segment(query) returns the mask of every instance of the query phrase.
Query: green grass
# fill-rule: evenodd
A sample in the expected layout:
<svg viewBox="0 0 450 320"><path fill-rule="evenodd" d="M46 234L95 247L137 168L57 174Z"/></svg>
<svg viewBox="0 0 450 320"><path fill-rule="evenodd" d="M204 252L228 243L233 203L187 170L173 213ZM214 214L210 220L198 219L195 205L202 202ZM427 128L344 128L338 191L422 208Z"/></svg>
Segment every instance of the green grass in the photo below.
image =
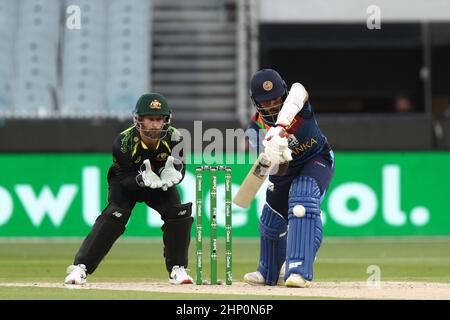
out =
<svg viewBox="0 0 450 320"><path fill-rule="evenodd" d="M371 265L377 265L381 270L381 280L386 281L415 281L450 282L450 238L368 239L325 239L319 252L315 267L315 281L366 281L369 276L366 269ZM0 282L53 282L62 283L65 276L65 268L70 265L82 239L69 242L55 240L43 241L4 240L0 241ZM111 251L93 275L89 276L89 282L168 281L162 254L162 242L158 240L127 241L122 239L116 243ZM0 299L184 299L258 299L260 296L236 296L189 294L155 293L131 291L87 290L71 290L55 288L28 288L0 286ZM245 273L256 269L259 252L259 239L233 239L233 276L235 281L241 281ZM191 242L190 273L195 277L194 243ZM219 258L219 278L224 279L224 259L223 254ZM205 247L205 263L204 270L205 276L209 277L209 266ZM224 247L220 242L220 250ZM277 297L283 299L293 297ZM268 296L264 298L275 298Z"/></svg>

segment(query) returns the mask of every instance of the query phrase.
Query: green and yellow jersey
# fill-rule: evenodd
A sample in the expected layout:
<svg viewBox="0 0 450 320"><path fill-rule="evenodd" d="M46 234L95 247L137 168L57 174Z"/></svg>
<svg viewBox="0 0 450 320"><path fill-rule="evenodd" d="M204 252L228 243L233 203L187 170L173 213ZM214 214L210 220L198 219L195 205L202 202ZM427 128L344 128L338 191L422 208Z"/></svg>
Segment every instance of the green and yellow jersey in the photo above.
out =
<svg viewBox="0 0 450 320"><path fill-rule="evenodd" d="M149 159L153 172L159 175L164 167L168 156L172 156L181 161L182 165L176 165L175 168L181 171L184 178L185 168L183 156L183 139L179 131L173 127L169 127L166 136L158 140L156 144L153 148L148 147L141 139L139 132L134 125L119 134L114 141L112 149L113 159L113 163L108 172L108 181L114 178L118 178L123 186L129 189L139 189L143 186L136 180L136 176L139 174L139 170L144 160Z"/></svg>

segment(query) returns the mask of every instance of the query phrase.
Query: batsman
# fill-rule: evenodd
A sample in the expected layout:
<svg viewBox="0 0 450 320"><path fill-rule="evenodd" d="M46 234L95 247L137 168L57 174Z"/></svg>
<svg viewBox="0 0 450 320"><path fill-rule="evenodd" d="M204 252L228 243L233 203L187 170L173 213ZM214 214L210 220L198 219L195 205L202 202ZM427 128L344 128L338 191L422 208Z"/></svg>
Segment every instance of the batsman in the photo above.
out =
<svg viewBox="0 0 450 320"><path fill-rule="evenodd" d="M254 74L251 80L251 98L257 111L252 118L246 132L250 146L264 152L265 157L278 169L270 173L265 204L259 221L260 241L260 255L257 271L245 274L244 281L253 285L285 285L289 287L310 287L313 276L314 261L322 241L322 223L320 206L334 173L334 154L327 140L318 127L307 92L303 85L296 82L289 89L279 73L271 69L262 69Z"/></svg>
<svg viewBox="0 0 450 320"><path fill-rule="evenodd" d="M183 155L183 139L178 130L171 126L171 112L166 98L158 93L149 93L141 96L136 103L134 114L134 125L120 133L115 140L112 147L113 162L108 172L108 203L106 207L96 220L90 232L82 243L74 259L73 265L69 266L67 270L66 284L83 285L86 281L86 276L93 273L119 237L123 234L136 202L143 202L160 214L163 221L163 253L166 268L169 274L169 284L190 284L194 281L186 272L188 261L188 250L190 242L190 233L193 220L191 216L191 209L192 203L181 204L180 196L176 187L184 178L185 170Z"/></svg>

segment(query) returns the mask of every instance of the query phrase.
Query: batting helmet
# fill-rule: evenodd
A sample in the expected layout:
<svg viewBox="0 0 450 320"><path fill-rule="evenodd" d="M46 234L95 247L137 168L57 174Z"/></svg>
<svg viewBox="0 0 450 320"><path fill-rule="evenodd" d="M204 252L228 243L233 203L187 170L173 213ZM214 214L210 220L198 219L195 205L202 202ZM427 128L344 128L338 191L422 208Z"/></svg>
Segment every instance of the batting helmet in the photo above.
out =
<svg viewBox="0 0 450 320"><path fill-rule="evenodd" d="M265 122L270 125L274 125L278 114L282 104L275 108L271 108L270 111L261 107L261 102L273 100L282 97L282 102L286 99L288 92L287 85L278 72L272 69L263 69L256 72L251 79L250 90L250 96L255 106Z"/></svg>

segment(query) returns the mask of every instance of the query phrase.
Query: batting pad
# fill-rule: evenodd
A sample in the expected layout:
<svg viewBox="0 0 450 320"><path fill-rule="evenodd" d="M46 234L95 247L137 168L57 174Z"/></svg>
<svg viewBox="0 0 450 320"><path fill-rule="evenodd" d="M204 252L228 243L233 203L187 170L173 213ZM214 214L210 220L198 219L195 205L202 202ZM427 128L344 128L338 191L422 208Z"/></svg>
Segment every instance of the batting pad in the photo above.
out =
<svg viewBox="0 0 450 320"><path fill-rule="evenodd" d="M258 270L264 278L267 285L277 285L279 274L281 267L285 260L286 256L287 223L285 219L266 204L263 209L259 225L259 230L261 235L260 242L260 257Z"/></svg>
<svg viewBox="0 0 450 320"><path fill-rule="evenodd" d="M88 274L92 274L109 251L115 242L125 231L125 226L120 219L122 210L117 208L118 212L114 206L108 206L101 215L98 216L89 234L84 240L77 253L74 261L74 265L83 264L86 266ZM115 212L117 216L113 216Z"/></svg>
<svg viewBox="0 0 450 320"><path fill-rule="evenodd" d="M291 186L289 198L288 225L287 254L285 281L291 273L296 273L301 275L310 282L313 278L313 266L315 257L322 241L322 222L320 216L320 189L314 178L304 176L300 176L294 180ZM296 205L302 205L305 209L305 214L301 217L296 216L293 211Z"/></svg>

